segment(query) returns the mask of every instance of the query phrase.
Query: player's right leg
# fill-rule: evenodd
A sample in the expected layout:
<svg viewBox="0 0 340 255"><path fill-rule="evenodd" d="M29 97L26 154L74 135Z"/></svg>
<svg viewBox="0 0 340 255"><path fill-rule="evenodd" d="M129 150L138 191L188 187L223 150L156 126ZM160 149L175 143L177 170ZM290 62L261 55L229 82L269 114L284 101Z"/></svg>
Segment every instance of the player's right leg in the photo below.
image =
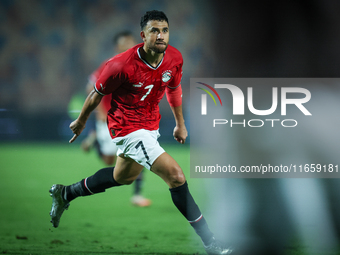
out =
<svg viewBox="0 0 340 255"><path fill-rule="evenodd" d="M68 201L64 199L63 194L62 196L63 192L64 186L59 184L54 184L49 191L52 198L52 207L50 213L51 218L51 222L53 225L53 227L58 227L60 220L61 215L63 214L64 210L68 209L69 205L70 205Z"/></svg>
<svg viewBox="0 0 340 255"><path fill-rule="evenodd" d="M112 140L110 134L108 130L106 121L98 120L97 119L96 124L97 142L98 146L97 147L98 153L102 160L106 165L111 166L115 163L116 158L117 148L116 144ZM143 179L141 174L137 178L134 184L134 192L131 201L133 205L141 207L149 206L152 202L150 200L142 196L141 192Z"/></svg>
<svg viewBox="0 0 340 255"><path fill-rule="evenodd" d="M131 158L121 155L117 157L117 160L114 173L113 172L114 179L118 182L122 184L128 185L132 183L138 176L140 174L144 167L141 165L137 163L132 159Z"/></svg>
<svg viewBox="0 0 340 255"><path fill-rule="evenodd" d="M143 167L131 159L119 156L117 159L116 167L110 167L101 169L91 176L71 185L67 186L59 184L53 185L50 191L52 198L52 208L50 214L52 223L54 227L58 227L62 215L65 209L67 209L71 201L80 196L87 196L103 192L107 189L116 186L131 184L137 177L143 169Z"/></svg>

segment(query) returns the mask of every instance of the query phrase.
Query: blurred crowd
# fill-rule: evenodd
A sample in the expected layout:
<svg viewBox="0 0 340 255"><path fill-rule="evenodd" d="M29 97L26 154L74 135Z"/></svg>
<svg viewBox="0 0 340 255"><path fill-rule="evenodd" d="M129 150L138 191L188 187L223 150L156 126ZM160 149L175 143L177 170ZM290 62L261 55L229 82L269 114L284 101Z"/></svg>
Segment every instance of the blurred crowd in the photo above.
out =
<svg viewBox="0 0 340 255"><path fill-rule="evenodd" d="M101 62L112 55L112 36L123 30L131 30L140 43L139 18L148 10L155 9L164 10L169 18L171 36L170 43L182 52L184 60L184 74L183 78L184 98L188 98L190 77L336 77L339 72L337 67L340 63L340 51L338 45L340 38L340 19L337 12L340 8L338 1L333 0L321 1L255 1L182 0L148 0L142 1L126 0L0 0L0 109L17 109L26 113L39 113L43 111L66 111L68 102L74 93L82 91L88 76Z"/></svg>
<svg viewBox="0 0 340 255"><path fill-rule="evenodd" d="M212 67L211 62L211 54L212 48L209 41L202 40L200 32L209 35L209 3L205 1L164 1L102 0L30 0L26 1L16 0L0 0L0 109L18 110L25 113L34 113L59 112L66 111L70 98L79 91L84 91L88 76L104 60L112 56L112 39L115 34L123 30L131 30L140 43L140 18L147 10L158 9L165 11L169 19L171 35L170 44L178 48L182 53L185 61L183 81L189 83L189 78L196 75L208 74Z"/></svg>

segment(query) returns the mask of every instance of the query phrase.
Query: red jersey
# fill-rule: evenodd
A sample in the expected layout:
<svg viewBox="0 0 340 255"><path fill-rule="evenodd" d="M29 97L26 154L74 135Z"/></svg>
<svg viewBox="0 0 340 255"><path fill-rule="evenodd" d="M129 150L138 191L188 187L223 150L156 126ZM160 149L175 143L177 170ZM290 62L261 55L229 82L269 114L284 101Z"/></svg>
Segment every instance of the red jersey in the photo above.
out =
<svg viewBox="0 0 340 255"><path fill-rule="evenodd" d="M104 95L112 94L111 104L111 108L108 113L108 126L112 138L123 136L140 129L155 130L159 129L159 123L161 116L159 112L159 103L166 91L180 88L180 83L182 76L182 69L183 61L181 53L173 47L168 45L163 57L157 67L153 67L141 58L139 51L145 43L141 43L122 53L117 55L106 62L105 67L95 84L95 89L99 94Z"/></svg>

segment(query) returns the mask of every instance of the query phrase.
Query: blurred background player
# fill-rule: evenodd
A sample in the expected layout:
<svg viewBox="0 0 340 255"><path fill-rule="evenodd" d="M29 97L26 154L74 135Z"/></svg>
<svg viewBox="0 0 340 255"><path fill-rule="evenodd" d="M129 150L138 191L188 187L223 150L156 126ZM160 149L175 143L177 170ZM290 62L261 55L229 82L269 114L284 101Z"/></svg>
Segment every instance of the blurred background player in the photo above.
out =
<svg viewBox="0 0 340 255"><path fill-rule="evenodd" d="M107 126L107 113L110 108L111 95L108 95L103 97L103 98L95 113L96 119L96 130L91 131L87 137L83 141L81 145L82 149L87 152L91 150L92 147L95 147L100 157L106 165L110 166L115 163L117 147L112 141ZM123 31L113 36L114 52L118 54L123 52L137 44L135 39L130 31ZM134 186L133 195L131 199L131 203L136 206L145 207L151 205L151 200L144 198L141 194L143 175L142 171L136 180ZM106 60L89 76L89 80L86 89L87 93L91 92L95 83L105 66Z"/></svg>

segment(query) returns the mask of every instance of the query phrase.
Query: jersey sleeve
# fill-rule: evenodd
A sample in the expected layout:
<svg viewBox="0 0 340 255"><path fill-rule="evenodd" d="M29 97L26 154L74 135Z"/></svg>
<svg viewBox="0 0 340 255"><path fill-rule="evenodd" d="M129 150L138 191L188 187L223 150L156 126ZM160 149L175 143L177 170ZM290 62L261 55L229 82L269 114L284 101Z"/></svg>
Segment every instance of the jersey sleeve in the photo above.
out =
<svg viewBox="0 0 340 255"><path fill-rule="evenodd" d="M116 63L110 61L106 63L104 68L94 86L95 90L101 95L107 95L113 93L126 79L126 75L123 70L123 66L119 63Z"/></svg>
<svg viewBox="0 0 340 255"><path fill-rule="evenodd" d="M168 87L166 89L166 96L170 106L172 107L176 107L182 105L182 89L181 84L174 89L172 89Z"/></svg>
<svg viewBox="0 0 340 255"><path fill-rule="evenodd" d="M180 64L180 65L176 67L175 72L173 72L174 77L173 78L170 82L166 89L166 94L168 102L171 107L176 107L182 105L182 89L181 85L182 73L182 65L183 63Z"/></svg>

